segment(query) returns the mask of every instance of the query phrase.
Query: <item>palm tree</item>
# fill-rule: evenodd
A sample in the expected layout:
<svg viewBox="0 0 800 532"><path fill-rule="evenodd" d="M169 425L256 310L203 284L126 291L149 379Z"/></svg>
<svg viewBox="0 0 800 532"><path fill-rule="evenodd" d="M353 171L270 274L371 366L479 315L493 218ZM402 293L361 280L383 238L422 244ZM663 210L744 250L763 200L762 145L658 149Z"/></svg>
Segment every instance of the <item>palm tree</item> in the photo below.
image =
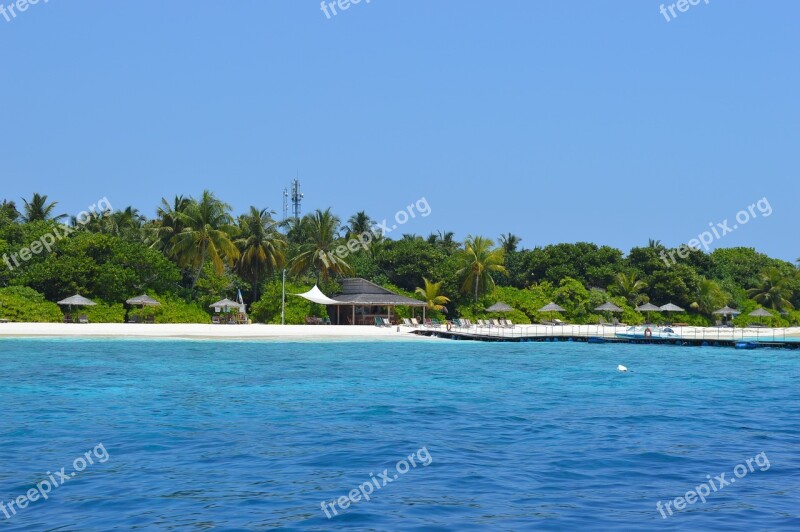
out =
<svg viewBox="0 0 800 532"><path fill-rule="evenodd" d="M441 294L441 287L444 282L433 283L423 276L424 288L418 286L415 290L415 293L423 297L423 299L427 304L427 308L432 310L441 311L445 309L444 305L450 301L449 298Z"/></svg>
<svg viewBox="0 0 800 532"><path fill-rule="evenodd" d="M348 219L347 234L348 238L352 238L367 233L371 233L375 222L363 211L359 211Z"/></svg>
<svg viewBox="0 0 800 532"><path fill-rule="evenodd" d="M455 241L454 232L450 231L445 232L439 231L436 234L432 233L429 235L427 240L429 244L432 244L437 246L448 254L448 255L454 253L459 247L459 243Z"/></svg>
<svg viewBox="0 0 800 532"><path fill-rule="evenodd" d="M258 301L260 281L267 275L283 267L285 260L285 249L287 244L282 234L278 232L279 222L275 221L272 216L276 212L265 209L260 210L251 205L249 213L239 217L238 221L240 236L235 242L241 254L236 266L239 274L251 281L253 292L253 301Z"/></svg>
<svg viewBox="0 0 800 532"><path fill-rule="evenodd" d="M716 309L721 307L728 303L729 297L717 282L703 277L700 280L696 294L696 298L695 302L691 303L690 307L703 313L709 315Z"/></svg>
<svg viewBox="0 0 800 532"><path fill-rule="evenodd" d="M340 221L329 208L324 211L318 209L312 214L304 216L302 221L295 222L295 226L302 235L305 241L300 245L298 254L293 258L291 268L294 273L303 273L312 271L319 283L320 275L323 281L327 281L331 275L351 275L354 269L342 258L333 253L339 236L338 232Z"/></svg>
<svg viewBox="0 0 800 532"><path fill-rule="evenodd" d="M790 278L784 275L781 271L776 268L769 268L760 275L761 284L748 290L748 296L766 308L771 308L780 311L786 308L794 308L790 301L793 293L790 283Z"/></svg>
<svg viewBox="0 0 800 532"><path fill-rule="evenodd" d="M464 244L464 248L459 255L463 266L457 273L464 277L461 288L463 293L473 293L476 303L480 294L494 288L495 284L491 274L494 272L499 273L507 273L504 265L505 253L502 247L494 249L494 241L480 236L469 236Z"/></svg>
<svg viewBox="0 0 800 532"><path fill-rule="evenodd" d="M53 212L57 205L57 202L47 203L48 196L34 193L30 202L22 198L24 205L24 211L21 218L24 223L36 221L43 221L52 219L57 221L62 219L67 218L67 214L53 215Z"/></svg>
<svg viewBox="0 0 800 532"><path fill-rule="evenodd" d="M615 281L607 288L612 295L624 297L633 307L646 301L646 297L642 292L648 288L648 284L643 280L639 279L636 272L632 272L628 274L621 272L615 276Z"/></svg>
<svg viewBox="0 0 800 532"><path fill-rule="evenodd" d="M211 260L217 274L223 274L225 264L232 265L241 254L231 239L235 229L232 218L228 211L232 208L227 204L217 199L211 192L206 190L199 201L192 199L183 211L177 215L184 228L172 237L171 242L172 250L180 266L197 269L190 288L194 289L207 259Z"/></svg>
<svg viewBox="0 0 800 532"><path fill-rule="evenodd" d="M649 239L648 242L648 246L646 247L653 249L660 249L664 247L661 241L653 239Z"/></svg>
<svg viewBox="0 0 800 532"><path fill-rule="evenodd" d="M161 203L156 212L158 218L153 227L153 233L147 240L152 240L151 247L161 250L167 256L174 257L171 244L173 237L181 232L184 226L181 220L181 215L187 208L191 204L191 200L181 195L174 196L172 204L165 198L162 198Z"/></svg>
<svg viewBox="0 0 800 532"><path fill-rule="evenodd" d="M8 223L12 223L19 219L20 215L19 211L17 210L15 202L11 201L3 200L0 206L0 221Z"/></svg>
<svg viewBox="0 0 800 532"><path fill-rule="evenodd" d="M505 235L501 235L500 240L501 247L504 249L507 254L516 252L519 245L522 239L519 237L509 232Z"/></svg>

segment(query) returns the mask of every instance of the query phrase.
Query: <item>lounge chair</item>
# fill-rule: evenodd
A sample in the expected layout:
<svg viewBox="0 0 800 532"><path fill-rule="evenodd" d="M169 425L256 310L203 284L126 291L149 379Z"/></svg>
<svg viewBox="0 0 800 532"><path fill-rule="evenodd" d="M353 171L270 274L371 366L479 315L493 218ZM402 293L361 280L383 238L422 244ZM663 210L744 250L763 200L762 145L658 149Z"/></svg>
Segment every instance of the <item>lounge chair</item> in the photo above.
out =
<svg viewBox="0 0 800 532"><path fill-rule="evenodd" d="M376 327L382 327L384 326L383 319L380 317L375 317L374 319Z"/></svg>
<svg viewBox="0 0 800 532"><path fill-rule="evenodd" d="M73 320L71 315L69 314L65 314L64 317L64 323L73 323Z"/></svg>
<svg viewBox="0 0 800 532"><path fill-rule="evenodd" d="M505 327L509 328L513 328L514 326L513 322L512 322L509 320L505 319L504 321L503 319L504 325Z"/></svg>
<svg viewBox="0 0 800 532"><path fill-rule="evenodd" d="M499 321L498 319L491 319L491 323L493 327L501 328L502 326Z"/></svg>
<svg viewBox="0 0 800 532"><path fill-rule="evenodd" d="M78 318L78 323L87 324L89 323L89 320L87 316L85 315L80 315Z"/></svg>
<svg viewBox="0 0 800 532"><path fill-rule="evenodd" d="M131 315L128 321L128 323L134 324L139 323L139 316L135 315Z"/></svg>
<svg viewBox="0 0 800 532"><path fill-rule="evenodd" d="M212 324L221 324L219 316L212 316Z"/></svg>
<svg viewBox="0 0 800 532"><path fill-rule="evenodd" d="M391 327L392 325L391 321L387 318L382 318L383 324L383 325L387 327Z"/></svg>
<svg viewBox="0 0 800 532"><path fill-rule="evenodd" d="M441 323L438 320L434 319L431 321L433 327L437 328L441 327Z"/></svg>
<svg viewBox="0 0 800 532"><path fill-rule="evenodd" d="M153 315L145 317L144 323L149 324L155 324L155 316L151 316Z"/></svg>
<svg viewBox="0 0 800 532"><path fill-rule="evenodd" d="M603 318L601 316L599 319L599 325L606 326L610 326L611 324Z"/></svg>
<svg viewBox="0 0 800 532"><path fill-rule="evenodd" d="M412 326L415 327L419 327L420 325L419 320L418 322L417 318L411 318L410 321Z"/></svg>
<svg viewBox="0 0 800 532"><path fill-rule="evenodd" d="M403 326L409 327L413 326L408 318L402 318L403 324Z"/></svg>

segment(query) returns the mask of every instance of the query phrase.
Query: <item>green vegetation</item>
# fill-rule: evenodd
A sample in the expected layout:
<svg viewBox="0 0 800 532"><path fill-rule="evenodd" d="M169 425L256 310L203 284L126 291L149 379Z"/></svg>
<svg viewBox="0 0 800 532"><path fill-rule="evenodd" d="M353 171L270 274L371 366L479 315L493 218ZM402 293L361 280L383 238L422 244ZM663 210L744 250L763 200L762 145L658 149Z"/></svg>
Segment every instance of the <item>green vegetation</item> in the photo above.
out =
<svg viewBox="0 0 800 532"><path fill-rule="evenodd" d="M196 198L185 196L162 200L151 221L133 206L65 228L57 203L38 193L18 204L7 199L0 204L0 317L16 321L62 321L62 312L53 302L78 292L100 304L73 313L86 314L91 321L120 322L131 316L163 323L210 323L210 303L223 297L234 298L238 289L244 294L255 322L280 323L281 274L287 270L287 294L304 292L317 283L328 294L336 293L338 280L349 275L363 277L402 294L426 301L430 317L485 318L484 308L501 299L516 309L504 316L520 324L554 318L537 310L552 301L568 310L561 318L576 324L597 321L595 307L610 300L623 309L620 321L639 324L645 318L633 309L646 302L678 304L687 312L668 316L653 312L649 317L703 325L714 324L714 310L727 304L744 312L734 320L739 326L758 321L745 314L763 306L773 314L764 324L787 325L798 323L800 314L800 275L796 266L746 248L718 249L709 254L694 250L676 264L667 264L662 258L671 251L655 240L627 251L580 241L525 249L520 238L509 232L495 240L481 235L469 236L463 243L456 240L453 232L441 231L426 237L407 234L394 241L373 232L374 222L364 210L342 219L327 208L284 223L275 220L273 211L253 206L235 218L229 205L207 190ZM307 316L325 316L326 308L288 294L286 323L304 323ZM125 299L147 292L163 303L161 307L127 309ZM53 244L23 260L18 255L22 249L55 233ZM369 234L369 245L347 246L347 242ZM412 316L412 310L400 308L397 316Z"/></svg>

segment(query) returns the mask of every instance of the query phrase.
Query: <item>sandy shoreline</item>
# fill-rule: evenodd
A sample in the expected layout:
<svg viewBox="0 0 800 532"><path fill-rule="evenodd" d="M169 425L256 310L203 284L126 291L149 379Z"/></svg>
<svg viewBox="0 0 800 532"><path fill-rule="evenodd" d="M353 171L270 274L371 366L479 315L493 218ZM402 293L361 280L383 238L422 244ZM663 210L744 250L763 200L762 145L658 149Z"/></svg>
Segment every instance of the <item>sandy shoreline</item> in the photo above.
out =
<svg viewBox="0 0 800 532"><path fill-rule="evenodd" d="M430 337L413 334L413 329L402 326L383 327L365 326L263 325L159 324L111 324L105 323L87 324L41 323L0 323L0 338L52 338L159 339L236 340L280 340L295 341L318 340L431 341ZM569 325L562 327L531 325L517 327L513 330L507 329L482 329L480 333L491 336L593 336L613 338L617 332L623 332L625 327L602 327L595 325ZM676 327L674 331L686 339L701 338L712 340L726 340L746 338L777 339L800 338L800 329L730 329L687 327Z"/></svg>
<svg viewBox="0 0 800 532"><path fill-rule="evenodd" d="M88 324L40 323L2 323L0 327L0 338L103 338L154 339L267 340L415 340L430 339L410 333L408 327L400 327L399 333L397 327L354 326L272 325L257 324L249 325L173 324L112 324L106 323Z"/></svg>

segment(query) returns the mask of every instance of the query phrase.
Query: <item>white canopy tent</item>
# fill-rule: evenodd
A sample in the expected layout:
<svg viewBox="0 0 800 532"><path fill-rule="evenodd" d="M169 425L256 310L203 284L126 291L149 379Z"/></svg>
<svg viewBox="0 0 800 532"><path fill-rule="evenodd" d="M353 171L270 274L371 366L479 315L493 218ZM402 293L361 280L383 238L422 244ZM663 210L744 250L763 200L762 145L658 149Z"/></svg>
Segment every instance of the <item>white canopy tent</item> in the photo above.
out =
<svg viewBox="0 0 800 532"><path fill-rule="evenodd" d="M314 303L325 305L338 305L343 304L328 297L319 289L316 284L312 289L307 292L300 294L292 294L301 297Z"/></svg>

